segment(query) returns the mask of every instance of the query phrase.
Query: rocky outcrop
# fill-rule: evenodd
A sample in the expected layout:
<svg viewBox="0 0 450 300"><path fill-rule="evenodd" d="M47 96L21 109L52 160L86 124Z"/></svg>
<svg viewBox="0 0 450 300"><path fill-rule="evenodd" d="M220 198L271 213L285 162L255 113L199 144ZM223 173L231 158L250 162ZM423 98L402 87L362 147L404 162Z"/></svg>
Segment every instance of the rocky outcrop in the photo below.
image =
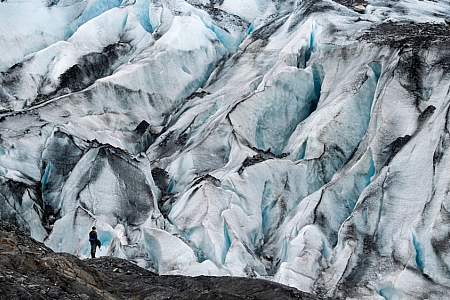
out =
<svg viewBox="0 0 450 300"><path fill-rule="evenodd" d="M0 299L302 299L309 300L313 297L289 287L263 280L225 277L205 277L161 276L141 268L128 261L117 258L105 257L96 259L82 260L70 254L55 253L44 245L33 240L14 226L4 222L0 222Z"/></svg>

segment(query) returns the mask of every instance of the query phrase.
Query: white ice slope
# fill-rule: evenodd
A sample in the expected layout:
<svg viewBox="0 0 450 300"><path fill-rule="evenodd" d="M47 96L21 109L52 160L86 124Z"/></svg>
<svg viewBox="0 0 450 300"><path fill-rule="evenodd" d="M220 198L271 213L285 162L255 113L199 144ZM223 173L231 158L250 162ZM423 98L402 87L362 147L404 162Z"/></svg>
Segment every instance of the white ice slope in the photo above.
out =
<svg viewBox="0 0 450 300"><path fill-rule="evenodd" d="M288 1L274 0L134 0L118 1L88 0L18 1L0 1L0 139L0 218L17 223L53 249L87 257L90 251L86 235L92 225L97 226L103 246L100 254L123 257L162 274L257 276L280 282L320 296L355 299L446 299L450 294L449 104L450 100L450 1L401 1L306 0Z"/></svg>

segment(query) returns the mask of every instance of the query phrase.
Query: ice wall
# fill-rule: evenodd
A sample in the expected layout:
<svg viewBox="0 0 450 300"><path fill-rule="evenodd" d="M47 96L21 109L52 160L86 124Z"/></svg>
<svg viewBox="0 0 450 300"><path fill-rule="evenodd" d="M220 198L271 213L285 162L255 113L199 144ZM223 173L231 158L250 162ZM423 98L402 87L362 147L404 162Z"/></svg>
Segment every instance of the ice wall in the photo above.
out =
<svg viewBox="0 0 450 300"><path fill-rule="evenodd" d="M216 0L55 1L51 3L9 0L0 4L0 72L0 218L16 223L55 250L87 257L90 251L86 236L92 224L97 226L103 246L100 254L123 257L162 274L264 277L321 296L361 299L444 299L450 292L448 273L450 266L448 195L448 165L450 84L448 2L372 1L359 5L350 1L246 1Z"/></svg>

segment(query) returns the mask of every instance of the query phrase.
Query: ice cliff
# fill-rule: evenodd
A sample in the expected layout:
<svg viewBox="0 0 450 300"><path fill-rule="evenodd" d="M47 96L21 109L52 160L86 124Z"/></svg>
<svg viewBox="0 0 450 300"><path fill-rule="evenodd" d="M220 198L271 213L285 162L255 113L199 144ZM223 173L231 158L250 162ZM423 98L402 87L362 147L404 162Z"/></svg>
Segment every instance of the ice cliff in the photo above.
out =
<svg viewBox="0 0 450 300"><path fill-rule="evenodd" d="M0 218L21 226L52 249L86 257L89 252L87 234L94 223L104 246L101 254L125 258L161 274L240 276L266 278L320 296L362 299L444 299L450 295L450 1L256 0L28 0L0 1Z"/></svg>

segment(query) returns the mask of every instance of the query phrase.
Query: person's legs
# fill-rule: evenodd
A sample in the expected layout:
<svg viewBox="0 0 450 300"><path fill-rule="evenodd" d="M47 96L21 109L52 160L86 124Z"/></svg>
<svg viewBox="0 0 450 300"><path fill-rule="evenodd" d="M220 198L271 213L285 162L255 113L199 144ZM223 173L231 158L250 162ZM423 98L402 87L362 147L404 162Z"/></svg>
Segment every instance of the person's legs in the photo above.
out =
<svg viewBox="0 0 450 300"><path fill-rule="evenodd" d="M91 258L95 258L96 249L96 245L92 243L91 244Z"/></svg>

